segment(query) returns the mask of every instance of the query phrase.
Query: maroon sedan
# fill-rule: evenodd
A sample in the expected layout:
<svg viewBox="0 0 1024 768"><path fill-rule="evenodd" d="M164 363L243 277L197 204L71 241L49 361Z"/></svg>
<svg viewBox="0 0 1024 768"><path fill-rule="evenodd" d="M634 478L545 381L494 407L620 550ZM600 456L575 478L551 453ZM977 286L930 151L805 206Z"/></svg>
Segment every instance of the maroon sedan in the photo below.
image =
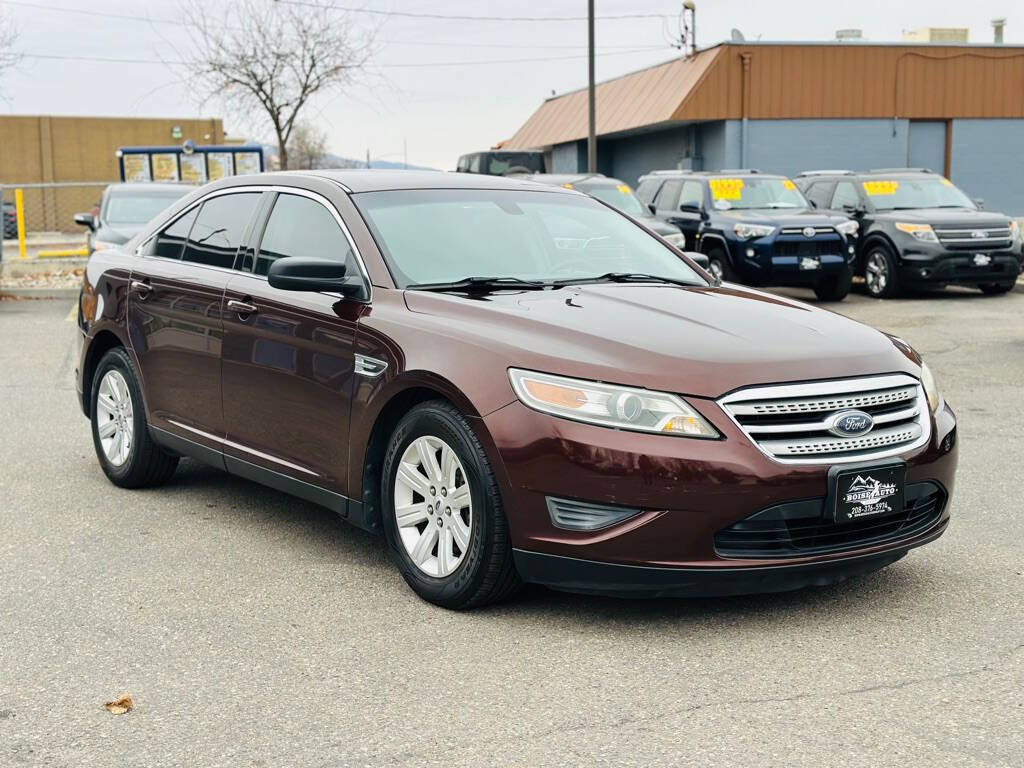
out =
<svg viewBox="0 0 1024 768"><path fill-rule="evenodd" d="M88 265L81 299L78 389L103 471L118 486L135 488L167 481L184 455L328 507L357 526L384 534L403 577L421 597L452 609L500 600L525 580L572 591L638 595L720 595L826 584L883 567L945 532L957 458L955 418L921 359L906 343L827 311L737 285L717 285L700 268L626 216L579 192L508 179L439 173L354 171L269 174L225 179L191 193L125 246L96 253Z"/></svg>

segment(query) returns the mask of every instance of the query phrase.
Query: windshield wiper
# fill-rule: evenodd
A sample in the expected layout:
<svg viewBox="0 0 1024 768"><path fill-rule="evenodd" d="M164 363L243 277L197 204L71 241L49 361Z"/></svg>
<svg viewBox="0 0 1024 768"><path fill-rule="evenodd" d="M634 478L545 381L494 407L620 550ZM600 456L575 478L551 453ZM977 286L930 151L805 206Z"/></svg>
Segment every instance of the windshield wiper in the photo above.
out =
<svg viewBox="0 0 1024 768"><path fill-rule="evenodd" d="M514 277L499 277L471 276L456 281L412 284L405 287L410 290L434 291L438 292L451 291L491 290L498 289L541 290L552 287L552 283L522 279Z"/></svg>
<svg viewBox="0 0 1024 768"><path fill-rule="evenodd" d="M643 273L619 272L609 272L602 275L562 279L552 281L552 285L559 286L574 284L609 282L628 283L637 283L652 282L690 287L697 286L704 287L705 283Z"/></svg>

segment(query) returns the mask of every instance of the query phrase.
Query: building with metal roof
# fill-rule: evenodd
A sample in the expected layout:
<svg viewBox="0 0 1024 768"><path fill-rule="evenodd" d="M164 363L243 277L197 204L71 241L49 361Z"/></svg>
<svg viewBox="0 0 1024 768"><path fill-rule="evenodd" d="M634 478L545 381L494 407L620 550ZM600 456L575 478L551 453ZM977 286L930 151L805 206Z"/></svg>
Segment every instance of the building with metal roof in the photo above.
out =
<svg viewBox="0 0 1024 768"><path fill-rule="evenodd" d="M596 89L599 171L634 183L641 174L659 168L711 169L745 166L792 175L804 170L827 167L859 169L884 166L923 166L945 174L972 196L985 198L987 207L1020 216L1024 210L1024 92L1024 47L1004 45L728 42L600 83ZM575 173L586 168L587 96L586 88L548 98L502 147L543 149L549 152L549 171L556 173Z"/></svg>

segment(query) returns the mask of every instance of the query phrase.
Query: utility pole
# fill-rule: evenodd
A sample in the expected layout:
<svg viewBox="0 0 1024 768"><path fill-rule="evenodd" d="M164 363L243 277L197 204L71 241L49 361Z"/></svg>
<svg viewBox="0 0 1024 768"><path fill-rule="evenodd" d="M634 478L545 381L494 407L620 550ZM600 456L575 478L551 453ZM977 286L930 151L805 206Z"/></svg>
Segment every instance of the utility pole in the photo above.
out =
<svg viewBox="0 0 1024 768"><path fill-rule="evenodd" d="M595 34L594 30L595 20L595 0L588 0L588 126L588 154L587 167L588 173L597 173L596 117L595 88Z"/></svg>

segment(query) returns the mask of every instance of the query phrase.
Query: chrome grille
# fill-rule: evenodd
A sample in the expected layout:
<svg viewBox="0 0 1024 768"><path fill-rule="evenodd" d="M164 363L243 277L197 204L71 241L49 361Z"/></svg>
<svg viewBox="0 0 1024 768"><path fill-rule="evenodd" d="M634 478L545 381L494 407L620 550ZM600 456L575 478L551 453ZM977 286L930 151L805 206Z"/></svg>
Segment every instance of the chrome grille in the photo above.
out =
<svg viewBox="0 0 1024 768"><path fill-rule="evenodd" d="M931 431L926 397L920 383L910 376L898 374L859 379L751 388L732 393L719 400L719 404L755 445L768 456L782 463L844 463L896 455L916 448L926 443ZM869 432L852 437L838 436L829 431L831 416L845 409L857 409L869 414L875 424Z"/></svg>
<svg viewBox="0 0 1024 768"><path fill-rule="evenodd" d="M786 227L781 229L780 234L793 236L794 235L799 235L804 236L803 227ZM836 234L836 230L830 226L821 226L819 227L814 227L814 234L817 235Z"/></svg>
<svg viewBox="0 0 1024 768"><path fill-rule="evenodd" d="M933 227L937 237L942 244L955 247L980 248L1005 247L1009 245L1011 238L1009 226L984 227L966 228L943 228Z"/></svg>

